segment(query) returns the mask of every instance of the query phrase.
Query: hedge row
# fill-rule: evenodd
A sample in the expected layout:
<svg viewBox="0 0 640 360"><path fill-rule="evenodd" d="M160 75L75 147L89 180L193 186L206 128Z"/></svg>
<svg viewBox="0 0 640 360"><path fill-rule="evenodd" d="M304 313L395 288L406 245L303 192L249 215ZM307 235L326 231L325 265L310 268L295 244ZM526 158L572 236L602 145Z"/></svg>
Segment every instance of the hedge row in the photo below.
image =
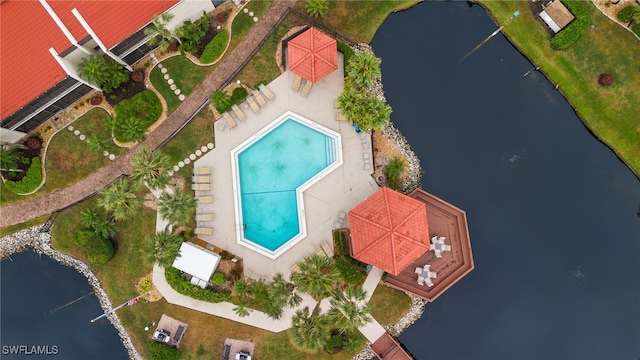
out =
<svg viewBox="0 0 640 360"><path fill-rule="evenodd" d="M227 30L223 30L214 37L207 45L203 51L200 58L200 62L205 63L211 63L218 59L223 53L226 48L227 44L229 40L229 33Z"/></svg>
<svg viewBox="0 0 640 360"><path fill-rule="evenodd" d="M627 23L631 22L632 21L636 11L636 8L632 5L628 5L622 9L618 12L617 17L620 21Z"/></svg>
<svg viewBox="0 0 640 360"><path fill-rule="evenodd" d="M364 279L366 275L362 272L357 270L352 266L343 259L345 258L335 258L336 267L340 273L343 280L347 283L351 285L359 285Z"/></svg>
<svg viewBox="0 0 640 360"><path fill-rule="evenodd" d="M192 284L182 276L182 274L175 268L171 267L166 269L165 270L165 277L168 283L173 289L179 293L190 297L194 299L215 303L227 301L232 294L228 291L214 291L210 289L203 289Z"/></svg>
<svg viewBox="0 0 640 360"><path fill-rule="evenodd" d="M632 28L632 30L636 35L640 36L640 24L635 24Z"/></svg>
<svg viewBox="0 0 640 360"><path fill-rule="evenodd" d="M101 265L106 263L115 255L115 249L110 239L101 237L92 230L85 228L76 231L74 235L74 243L85 250L88 260L95 265Z"/></svg>
<svg viewBox="0 0 640 360"><path fill-rule="evenodd" d="M227 95L227 93L222 90L219 90L212 93L210 99L217 111L222 114L227 111L231 110L232 105L238 104L244 100L248 95L247 90L243 87L238 87L233 90L231 97Z"/></svg>
<svg viewBox="0 0 640 360"><path fill-rule="evenodd" d="M16 182L12 181L7 181L5 184L6 188L10 191L17 194L24 194L29 193L33 191L39 186L42 181L42 170L41 161L39 157L34 157L31 161L31 165L27 171L25 175L21 180Z"/></svg>
<svg viewBox="0 0 640 360"><path fill-rule="evenodd" d="M583 2L574 0L566 0L562 2L575 17L575 19L566 27L555 35L551 40L551 45L556 49L561 50L566 49L578 40L583 33L590 25L590 18L586 7Z"/></svg>

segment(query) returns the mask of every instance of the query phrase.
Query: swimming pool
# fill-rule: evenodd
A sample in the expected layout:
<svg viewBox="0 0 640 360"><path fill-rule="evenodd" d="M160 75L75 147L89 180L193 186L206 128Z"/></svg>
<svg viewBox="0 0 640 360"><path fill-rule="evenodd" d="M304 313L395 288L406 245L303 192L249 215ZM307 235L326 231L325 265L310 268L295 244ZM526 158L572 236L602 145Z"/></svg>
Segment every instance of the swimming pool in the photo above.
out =
<svg viewBox="0 0 640 360"><path fill-rule="evenodd" d="M302 192L342 164L340 135L314 122L292 112L287 112L237 147L231 153L234 178L234 196L236 212L238 241L242 245L247 246L269 257L275 258L306 236L306 230Z"/></svg>

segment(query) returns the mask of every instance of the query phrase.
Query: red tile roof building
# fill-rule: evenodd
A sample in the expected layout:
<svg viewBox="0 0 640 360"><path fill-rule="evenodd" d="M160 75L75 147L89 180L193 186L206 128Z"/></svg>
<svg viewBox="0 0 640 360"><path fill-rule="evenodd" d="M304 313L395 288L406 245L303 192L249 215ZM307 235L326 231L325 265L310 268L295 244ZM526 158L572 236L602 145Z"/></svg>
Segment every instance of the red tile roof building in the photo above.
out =
<svg viewBox="0 0 640 360"><path fill-rule="evenodd" d="M71 11L75 8L109 50L132 34L144 27L155 17L176 5L181 0L88 1L49 0L42 5L40 1L4 0L0 2L1 43L0 52L0 113L2 121L16 112L68 77L67 73L57 62L49 51L52 47L59 55L76 48L44 7L47 3L78 43L82 44L91 38L80 22Z"/></svg>
<svg viewBox="0 0 640 360"><path fill-rule="evenodd" d="M384 186L349 212L349 223L351 236L350 247L351 256L356 259L379 268L393 275L398 274L430 249L430 242L426 208L425 203L404 195Z"/></svg>
<svg viewBox="0 0 640 360"><path fill-rule="evenodd" d="M337 41L313 27L311 27L287 43L287 57L289 70L305 79L315 83L338 68L337 61Z"/></svg>

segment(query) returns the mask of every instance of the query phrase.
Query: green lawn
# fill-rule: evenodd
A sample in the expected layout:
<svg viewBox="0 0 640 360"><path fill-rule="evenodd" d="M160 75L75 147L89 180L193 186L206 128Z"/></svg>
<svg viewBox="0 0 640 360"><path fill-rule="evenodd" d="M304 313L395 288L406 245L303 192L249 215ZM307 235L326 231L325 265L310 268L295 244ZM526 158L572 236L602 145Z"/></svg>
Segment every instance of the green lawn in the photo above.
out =
<svg viewBox="0 0 640 360"><path fill-rule="evenodd" d="M404 292L393 289L383 285L378 285L371 299L370 303L373 308L372 315L382 326L396 324L411 306L411 300Z"/></svg>
<svg viewBox="0 0 640 360"><path fill-rule="evenodd" d="M234 17L231 27L231 38L230 49L235 47L249 31L255 23L252 18L242 10ZM265 13L272 3L272 0L252 0L244 8L255 14L253 15L259 18Z"/></svg>
<svg viewBox="0 0 640 360"><path fill-rule="evenodd" d="M279 333L267 333L264 337L263 342L258 344L256 348L256 359L280 359L295 360L318 359L333 360L352 359L357 353L350 353L344 350L334 355L328 354L327 352L323 351L317 353L311 354L295 350L290 343L287 330ZM362 336L358 331L357 336Z"/></svg>
<svg viewBox="0 0 640 360"><path fill-rule="evenodd" d="M516 10L520 10L521 15L503 30L509 39L557 85L576 109L579 116L596 136L613 148L620 158L631 167L636 174L640 174L640 133L638 119L638 99L640 99L640 73L638 69L638 54L640 54L640 42L627 31L601 14L590 1L585 3L594 27L586 31L579 40L566 50L559 51L551 49L548 34L536 20L524 2L514 2L480 1L500 23L504 24L509 16ZM604 72L612 73L617 81L611 86L605 89L597 84L598 75Z"/></svg>
<svg viewBox="0 0 640 360"><path fill-rule="evenodd" d="M420 1L412 0L381 0L377 1L330 1L329 12L322 18L317 18L321 23L354 41L369 43L375 34L378 28L390 13L397 11L406 9L418 3ZM295 5L296 9L306 14L305 1L297 1Z"/></svg>
<svg viewBox="0 0 640 360"><path fill-rule="evenodd" d="M6 189L4 184L0 185L0 196L3 205L41 196L70 185L89 175L110 162L103 154L89 148L86 142L81 141L70 131L63 129L55 134L51 140L45 156L46 179L42 188L32 195L22 196L14 194ZM104 126L104 121L108 114L104 109L94 108L73 122L72 125L88 136L94 133L102 134L105 138L109 139L110 135ZM117 146L110 140L108 150L118 156L126 150Z"/></svg>
<svg viewBox="0 0 640 360"><path fill-rule="evenodd" d="M177 55L164 60L160 63L167 69L167 73L174 80L176 85L185 96L189 96L198 85L215 69L216 65L206 66L198 66L182 55ZM150 73L150 80L152 84L166 100L169 114L173 112L181 103L178 97L170 87L160 69L156 65Z"/></svg>

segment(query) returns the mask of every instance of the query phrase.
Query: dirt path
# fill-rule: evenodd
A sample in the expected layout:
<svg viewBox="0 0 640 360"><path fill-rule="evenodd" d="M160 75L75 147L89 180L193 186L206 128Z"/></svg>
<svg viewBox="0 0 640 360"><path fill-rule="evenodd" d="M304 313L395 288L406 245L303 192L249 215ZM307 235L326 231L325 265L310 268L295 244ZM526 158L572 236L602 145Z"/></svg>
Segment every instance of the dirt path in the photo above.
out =
<svg viewBox="0 0 640 360"><path fill-rule="evenodd" d="M0 208L0 227L12 225L27 221L31 219L53 213L70 206L90 196L122 175L130 173L132 167L130 160L144 145L153 150L162 144L187 123L190 117L207 99L214 90L221 88L230 77L238 71L239 64L243 64L267 36L274 26L293 3L293 0L276 0L242 41L220 64L188 98L164 121L162 125L150 133L145 141L111 163L84 179L68 187L39 197Z"/></svg>

